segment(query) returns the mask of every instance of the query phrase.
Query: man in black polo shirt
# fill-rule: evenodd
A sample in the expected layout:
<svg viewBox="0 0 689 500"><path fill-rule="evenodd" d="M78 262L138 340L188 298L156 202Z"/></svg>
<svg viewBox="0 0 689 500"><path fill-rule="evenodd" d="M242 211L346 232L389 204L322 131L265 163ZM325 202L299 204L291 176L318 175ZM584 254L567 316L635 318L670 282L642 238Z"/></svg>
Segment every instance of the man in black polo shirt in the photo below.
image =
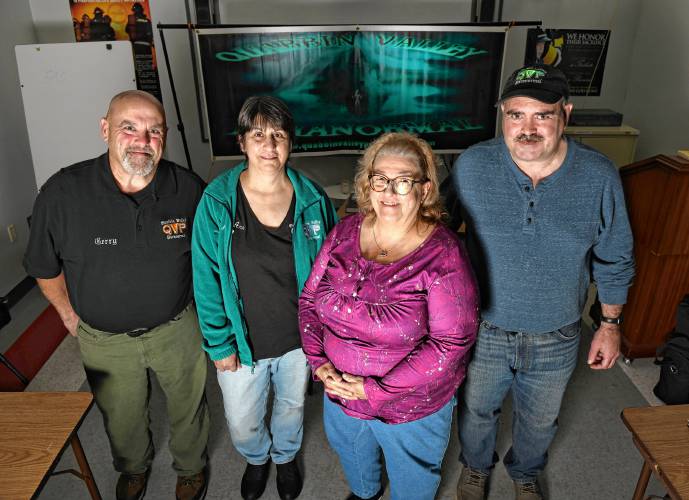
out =
<svg viewBox="0 0 689 500"><path fill-rule="evenodd" d="M44 295L55 307L70 334L78 338L87 378L103 415L116 469L121 473L116 488L117 500L142 498L154 452L149 429L148 404L149 390L148 369L154 372L166 396L170 425L170 448L177 477L176 497L183 500L203 498L206 488L205 470L209 420L205 397L206 361L192 297L190 247L193 216L205 185L198 176L162 158L166 131L164 107L152 95L139 91L126 91L112 98L106 117L101 120L100 131L109 148L107 154L63 169L46 181L34 205L30 240L24 262L28 274L35 277Z"/></svg>

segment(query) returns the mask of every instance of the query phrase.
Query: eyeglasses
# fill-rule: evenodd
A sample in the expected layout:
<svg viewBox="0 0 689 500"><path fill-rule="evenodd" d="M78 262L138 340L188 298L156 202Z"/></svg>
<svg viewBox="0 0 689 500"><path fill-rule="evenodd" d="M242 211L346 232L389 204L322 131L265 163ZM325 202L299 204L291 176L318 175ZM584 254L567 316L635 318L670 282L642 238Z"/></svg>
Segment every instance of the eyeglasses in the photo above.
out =
<svg viewBox="0 0 689 500"><path fill-rule="evenodd" d="M390 183L392 183L394 193L400 195L407 195L413 188L414 184L427 182L427 179L417 180L407 177L400 176L393 179L390 179L381 174L369 174L368 178L371 189L377 192L384 192Z"/></svg>

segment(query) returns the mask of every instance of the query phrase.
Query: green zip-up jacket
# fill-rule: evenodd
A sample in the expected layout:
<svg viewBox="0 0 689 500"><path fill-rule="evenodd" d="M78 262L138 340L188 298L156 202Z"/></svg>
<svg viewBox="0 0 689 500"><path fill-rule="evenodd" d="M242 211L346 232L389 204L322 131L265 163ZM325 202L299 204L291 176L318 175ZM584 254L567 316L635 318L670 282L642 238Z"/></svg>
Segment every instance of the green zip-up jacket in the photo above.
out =
<svg viewBox="0 0 689 500"><path fill-rule="evenodd" d="M226 358L236 353L242 365L254 365L253 356L247 340L247 332L235 269L231 260L231 246L236 207L237 188L240 174L248 166L244 163L222 174L208 185L197 208L193 226L192 255L194 294L200 323L204 339L204 347L213 361ZM287 166L286 172L293 186L296 198L292 241L293 245L296 275L299 294L310 273L313 262L327 234L337 221L337 216L329 199L320 187L303 175Z"/></svg>

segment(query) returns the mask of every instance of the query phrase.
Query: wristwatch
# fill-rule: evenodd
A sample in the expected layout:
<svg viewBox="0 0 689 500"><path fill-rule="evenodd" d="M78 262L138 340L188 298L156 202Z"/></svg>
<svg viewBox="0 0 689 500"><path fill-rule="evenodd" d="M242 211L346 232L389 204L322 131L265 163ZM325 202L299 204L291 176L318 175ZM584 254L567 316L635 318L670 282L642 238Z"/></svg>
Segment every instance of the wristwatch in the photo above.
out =
<svg viewBox="0 0 689 500"><path fill-rule="evenodd" d="M617 317L608 317L601 315L599 320L603 323L607 323L617 325L621 325L623 321L623 317L621 315Z"/></svg>

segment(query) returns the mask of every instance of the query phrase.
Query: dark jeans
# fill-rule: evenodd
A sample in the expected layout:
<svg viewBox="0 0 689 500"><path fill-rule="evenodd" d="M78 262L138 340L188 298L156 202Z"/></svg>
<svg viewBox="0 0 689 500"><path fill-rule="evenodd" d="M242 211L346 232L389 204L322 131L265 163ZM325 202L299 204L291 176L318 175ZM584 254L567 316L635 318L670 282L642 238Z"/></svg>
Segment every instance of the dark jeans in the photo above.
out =
<svg viewBox="0 0 689 500"><path fill-rule="evenodd" d="M512 390L513 409L512 432L512 446L505 458L504 463L512 479L523 482L534 478L545 467L548 449L557 431L557 419L565 389L576 365L580 331L579 321L555 331L546 333L510 332L483 321L480 326L474 354L468 368L464 386L460 389L459 432L461 447L460 462L488 474L497 460L495 448L500 410L508 391Z"/></svg>

